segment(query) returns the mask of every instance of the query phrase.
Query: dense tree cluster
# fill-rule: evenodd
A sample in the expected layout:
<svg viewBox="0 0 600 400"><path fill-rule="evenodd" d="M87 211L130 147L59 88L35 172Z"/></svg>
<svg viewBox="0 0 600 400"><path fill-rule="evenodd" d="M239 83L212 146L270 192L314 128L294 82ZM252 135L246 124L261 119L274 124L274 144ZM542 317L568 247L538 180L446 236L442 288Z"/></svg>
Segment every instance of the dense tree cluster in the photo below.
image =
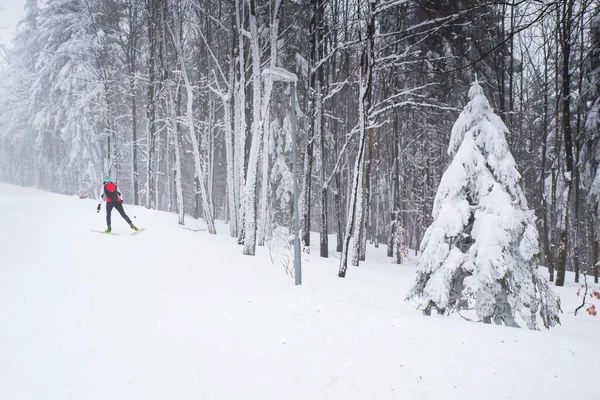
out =
<svg viewBox="0 0 600 400"><path fill-rule="evenodd" d="M410 248L417 248L439 212L433 198L456 149L447 153L451 129L468 100L465 93L476 79L495 113L504 123L507 148L520 171L519 209L535 211L525 219L539 232L541 263L549 267L550 279L563 286L566 270L594 272L597 280L600 198L600 5L592 0L519 1L439 0L214 0L45 0L27 0L26 12L0 70L0 170L3 181L66 193L91 195L104 174L110 173L135 204L178 213L182 224L186 214L205 219L210 233L216 233L214 219L227 220L230 234L242 244L244 254L252 255L278 228L292 226L291 142L298 144L301 229L304 246L310 246L310 231L320 231L320 255L326 257L334 250L341 252L340 277L367 257L366 242L388 245L388 255L399 264ZM297 136L292 138L289 83L273 81L261 72L275 66L296 74ZM327 242L330 232L338 235L335 249Z"/></svg>

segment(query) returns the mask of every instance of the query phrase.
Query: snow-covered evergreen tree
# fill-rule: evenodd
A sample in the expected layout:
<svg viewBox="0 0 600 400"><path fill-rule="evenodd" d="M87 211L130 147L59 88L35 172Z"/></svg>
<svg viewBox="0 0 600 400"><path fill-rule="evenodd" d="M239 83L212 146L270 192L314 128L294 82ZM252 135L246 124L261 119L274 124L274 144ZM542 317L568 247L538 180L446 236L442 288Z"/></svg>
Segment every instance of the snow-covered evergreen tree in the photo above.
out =
<svg viewBox="0 0 600 400"><path fill-rule="evenodd" d="M45 171L54 171L56 176L48 176L48 172L42 174L42 179L49 182L66 182L53 186L64 192L91 193L97 186L98 177L105 171L117 178L118 172L115 167L117 134L117 116L121 106L119 60L120 52L115 44L118 15L107 11L104 3L87 4L76 0L48 0L40 11L39 25L40 37L39 42L43 44L36 66L36 78L31 87L34 117L32 121L38 132L36 144L40 154L38 158L42 164L53 166ZM78 187L73 187L70 183L76 183Z"/></svg>
<svg viewBox="0 0 600 400"><path fill-rule="evenodd" d="M434 202L433 211L434 221L427 230L421 246L423 253L419 264L416 282L409 294L409 298L421 298L420 307L428 316L433 309L443 314L455 311L472 310L480 322L518 326L522 320L530 329L538 329L540 320L547 329L559 322L560 305L558 297L550 290L546 281L538 271L538 236L533 211L529 210L520 182L521 178L505 138L508 131L504 123L493 111L479 84L475 81L469 91L469 102L453 126L448 152L454 158L442 177Z"/></svg>
<svg viewBox="0 0 600 400"><path fill-rule="evenodd" d="M19 24L13 43L13 47L5 60L7 64L3 65L0 52L0 170L4 176L9 176L12 183L39 187L40 179L38 161L40 157L31 157L30 154L39 154L40 150L36 145L37 132L29 122L31 105L30 88L35 76L35 66L40 50L38 26L38 19L39 9L36 0L26 0L25 5L25 16Z"/></svg>

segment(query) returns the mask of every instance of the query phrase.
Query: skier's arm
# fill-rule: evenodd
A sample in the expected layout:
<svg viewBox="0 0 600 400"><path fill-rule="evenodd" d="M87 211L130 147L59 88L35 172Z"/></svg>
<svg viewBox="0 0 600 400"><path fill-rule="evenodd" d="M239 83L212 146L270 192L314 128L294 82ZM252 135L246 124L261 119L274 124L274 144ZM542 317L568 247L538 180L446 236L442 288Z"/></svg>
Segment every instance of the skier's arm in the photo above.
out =
<svg viewBox="0 0 600 400"><path fill-rule="evenodd" d="M105 194L104 193L104 187L102 187L100 192L101 194L99 200L99 202L97 208L97 212L99 212L101 208L101 204L103 200L104 201Z"/></svg>

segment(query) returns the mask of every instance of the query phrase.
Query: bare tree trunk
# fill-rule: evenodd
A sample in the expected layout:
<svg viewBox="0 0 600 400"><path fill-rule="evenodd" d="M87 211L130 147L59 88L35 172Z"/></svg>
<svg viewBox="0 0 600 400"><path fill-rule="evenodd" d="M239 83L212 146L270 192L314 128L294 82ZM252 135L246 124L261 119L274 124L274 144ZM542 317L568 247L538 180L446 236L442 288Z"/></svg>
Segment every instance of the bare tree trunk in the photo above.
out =
<svg viewBox="0 0 600 400"><path fill-rule="evenodd" d="M301 203L300 207L301 211L301 215L300 219L302 223L302 245L306 248L310 248L310 238L311 214L310 210L311 204L311 188L312 176L313 154L314 133L312 131L314 128L314 124L312 128L309 132L305 149L304 158L304 163L303 168L304 172L302 180L301 199Z"/></svg>
<svg viewBox="0 0 600 400"><path fill-rule="evenodd" d="M595 218L591 225L592 225L592 260L594 267L593 266L594 279L594 283L599 283L599 266L600 262L599 253L599 242L597 238L596 226L595 222L598 218L598 214L599 213L595 212Z"/></svg>
<svg viewBox="0 0 600 400"><path fill-rule="evenodd" d="M260 53L257 20L257 14L255 0L250 0L250 12L249 16L251 43L253 90L253 111L252 136L246 181L244 189L244 231L245 231L243 255L255 255L257 226L256 209L256 190L258 167L260 148L262 144L263 136L261 117L261 84Z"/></svg>
<svg viewBox="0 0 600 400"><path fill-rule="evenodd" d="M157 45L157 35L158 9L160 0L147 0L148 26L147 25L149 54L148 64L149 70L149 79L147 96L148 100L146 115L147 119L146 154L146 185L145 189L146 193L146 208L155 208L154 193L154 170L153 155L155 151L156 121L155 97L156 73L155 69Z"/></svg>
<svg viewBox="0 0 600 400"><path fill-rule="evenodd" d="M379 196L375 195L375 207L373 207L373 213L371 219L373 222L374 228L373 226L374 232L374 247L379 249L380 230L379 219L381 211L381 201L379 201ZM379 168L377 167L375 171L375 184L376 188L375 191L379 193Z"/></svg>
<svg viewBox="0 0 600 400"><path fill-rule="evenodd" d="M200 199L199 195L200 191L199 186L199 180L197 174L195 174L194 179L194 190L193 194L194 204L194 211L193 218L195 219L199 219L201 214L200 213Z"/></svg>
<svg viewBox="0 0 600 400"><path fill-rule="evenodd" d="M548 202L548 197L553 195L547 193L545 179L546 179L547 159L548 135L548 109L549 105L548 86L549 77L548 70L548 66L549 56L547 52L549 50L544 43L544 88L543 92L544 98L544 104L542 128L543 129L542 152L542 162L540 176L539 180L540 184L540 190L542 202L542 208L543 234L542 240L545 265L548 269L550 282L554 280L554 260L553 253L550 246L550 239L551 233L549 229L548 218L551 213Z"/></svg>
<svg viewBox="0 0 600 400"><path fill-rule="evenodd" d="M510 51L509 58L509 69L508 73L509 81L509 100L508 109L509 113L508 117L509 127L509 131L514 131L513 119L514 103L514 92L513 88L514 82L514 34L513 34L515 27L515 0L512 0L512 4L510 4L510 28L509 33L510 37L509 42L509 47Z"/></svg>
<svg viewBox="0 0 600 400"><path fill-rule="evenodd" d="M138 205L139 203L139 188L138 159L137 128L137 98L135 80L133 75L135 71L130 71L130 95L132 115L132 164L133 204ZM135 61L132 62L134 65Z"/></svg>
<svg viewBox="0 0 600 400"><path fill-rule="evenodd" d="M187 93L187 103L186 118L192 143L197 182L201 197L204 216L208 228L208 232L212 234L216 234L216 229L214 223L212 200L208 195L206 184L205 172L202 166L202 162L200 158L199 147L193 116L193 91L192 86L189 80L184 61L182 58L179 62ZM180 56L184 51L180 47L179 52Z"/></svg>
<svg viewBox="0 0 600 400"><path fill-rule="evenodd" d="M336 172L335 174L336 190L334 194L334 205L337 224L337 230L336 235L337 239L336 244L336 252L342 252L343 248L343 228L342 205L342 197L340 193L342 189L340 179L341 181L340 173Z"/></svg>
<svg viewBox="0 0 600 400"><path fill-rule="evenodd" d="M575 0L563 0L562 8L563 16L561 27L562 51L563 55L562 72L562 125L564 137L566 170L563 174L566 190L565 196L562 200L563 204L562 211L562 219L560 235L558 265L557 271L556 286L564 286L569 238L569 213L572 188L573 172L573 155L571 129L570 98L570 82L571 78L570 63L572 14Z"/></svg>
<svg viewBox="0 0 600 400"><path fill-rule="evenodd" d="M320 248L320 256L328 259L328 228L327 224L328 217L327 206L328 208L327 199L327 187L321 187L321 217Z"/></svg>
<svg viewBox="0 0 600 400"><path fill-rule="evenodd" d="M363 81L361 76L360 83L359 106L360 123L361 128L360 130L359 147L357 157L355 163L351 195L349 203L348 216L341 257L340 269L338 275L341 278L345 277L348 263L348 255L350 243L355 231L355 222L357 211L357 206L360 194L359 188L362 177L361 171L364 161L366 142L367 136L364 127L364 121L365 117L363 112L364 106L366 89L367 85Z"/></svg>
<svg viewBox="0 0 600 400"><path fill-rule="evenodd" d="M327 214L327 187L325 183L325 151L326 153L324 137L325 138L323 122L323 106L321 88L321 78L317 82L317 90L316 97L317 105L316 109L315 122L318 126L316 139L318 147L317 158L317 163L319 174L319 180L320 214L320 256L328 259L328 237Z"/></svg>
<svg viewBox="0 0 600 400"><path fill-rule="evenodd" d="M169 103L168 103L171 113L171 129L173 140L175 159L175 176L174 176L176 191L176 201L178 216L178 221L179 225L184 225L185 221L185 214L183 194L181 171L181 160L179 139L180 131L180 127L178 121L179 104L175 105L171 91L169 91ZM175 96L178 100L177 103L179 103L180 94L179 93L179 85L177 82L177 87L175 91Z"/></svg>
<svg viewBox="0 0 600 400"><path fill-rule="evenodd" d="M386 252L387 257L393 257L394 243L394 238L396 226L395 221L395 216L396 214L392 211L390 214L389 225L389 229L387 237L387 254Z"/></svg>
<svg viewBox="0 0 600 400"><path fill-rule="evenodd" d="M319 102L320 90L319 84L323 81L319 76L322 72L322 66L315 70L313 70L310 77L311 111L311 125L307 135L306 149L304 156L304 171L301 192L301 200L302 242L304 247L310 249L311 207L312 174L314 157L313 153L314 149L314 141L318 140L319 130L322 129L318 108L322 106ZM322 38L320 37L322 20L322 2L318 0L311 0L310 3L311 16L309 32L310 32L310 59L312 69L315 69L317 63L320 59L320 54L319 50L322 45Z"/></svg>
<svg viewBox="0 0 600 400"><path fill-rule="evenodd" d="M359 229L360 246L359 249L359 261L365 261L366 257L366 248L368 236L372 234L371 229L371 225L372 221L370 217L371 201L371 181L370 177L371 171L371 166L373 150L373 128L369 128L368 149L365 164L365 184L364 197L363 218L361 218L362 222Z"/></svg>
<svg viewBox="0 0 600 400"><path fill-rule="evenodd" d="M578 169L575 176L575 211L574 209L575 217L574 235L573 242L573 257L572 259L575 276L574 280L577 284L579 281L580 270L579 249L579 233L580 211L580 188L579 190L580 176Z"/></svg>
<svg viewBox="0 0 600 400"><path fill-rule="evenodd" d="M245 184L246 147L246 115L245 111L246 103L245 88L246 84L245 65L244 36L244 8L245 1L241 0L236 0L234 35L237 39L237 47L233 47L237 52L238 74L236 78L234 106L234 138L238 138L235 147L235 159L236 165L235 172L235 179L238 189L235 193L236 197L235 201L238 206L239 214L235 217L239 219L237 223L238 229L238 244L243 244L245 234L244 229L245 208L243 195L242 195Z"/></svg>
<svg viewBox="0 0 600 400"><path fill-rule="evenodd" d="M573 245L573 267L575 274L575 282L579 283L580 271L579 245L580 243L580 214L581 198L580 194L581 178L581 168L575 168L575 217ZM581 97L577 100L577 115L575 139L575 166L579 166L582 144L582 118L583 110L582 103L583 101ZM579 41L579 59L583 60L585 56L585 34L585 22L584 13L582 12L579 19L579 32L580 36ZM583 82L584 74L580 72L578 80L578 93L583 93Z"/></svg>
<svg viewBox="0 0 600 400"><path fill-rule="evenodd" d="M157 129L156 134L154 141L154 147L155 151L154 156L154 179L153 183L154 187L152 191L154 198L154 209L161 209L161 194L158 188L162 187L160 180L162 175L161 173L162 151L162 140L161 136L164 129ZM160 123L162 126L162 118L157 118L157 125ZM159 86L157 93L159 93L162 91ZM160 109L160 105L158 108Z"/></svg>
<svg viewBox="0 0 600 400"><path fill-rule="evenodd" d="M365 169L366 148L368 137L367 131L372 100L374 67L375 59L374 39L375 29L375 16L373 11L377 5L377 0L373 0L367 4L367 11L366 42L361 60L361 73L359 77L359 129L360 135L358 152L355 164L353 182L349 206L348 219L346 226L346 232L338 277L345 277L347 266L349 246L353 236L356 243L361 239L357 234L357 229L359 224L362 211L363 182ZM353 254L358 255L359 253L355 245Z"/></svg>
<svg viewBox="0 0 600 400"><path fill-rule="evenodd" d="M238 192L238 183L235 179L234 152L234 138L232 129L231 106L231 100L234 92L233 83L234 82L230 81L228 93L222 97L224 116L224 134L227 168L227 195L229 215L230 237L237 237L238 231L238 218L239 216L238 203L235 199L239 197ZM233 62L230 71L230 76L233 76Z"/></svg>
<svg viewBox="0 0 600 400"><path fill-rule="evenodd" d="M361 241L362 240L361 235L363 231L364 220L365 194L364 196L365 188L365 160L367 157L367 149L365 148L361 163L355 173L359 173L358 185L356 189L357 196L356 199L355 212L356 214L354 220L355 226L353 230L353 245L352 243L353 250L351 262L353 266L359 266L359 260ZM365 133L366 139L368 143L368 135ZM365 130L365 125L360 128Z"/></svg>
<svg viewBox="0 0 600 400"><path fill-rule="evenodd" d="M215 100L213 92L208 92L207 96L209 115L208 124L206 127L206 134L205 138L206 156L205 158L207 175L207 192L209 199L211 199L210 203L212 208L212 215L215 216L216 212L214 201L214 197L215 157L215 137L214 133L215 125L214 121L215 119ZM207 64L207 70L209 67L207 62Z"/></svg>
<svg viewBox="0 0 600 400"><path fill-rule="evenodd" d="M394 140L391 147L392 149L392 159L393 161L391 174L392 176L392 183L390 191L390 194L392 198L392 209L390 215L389 232L388 236L387 257L394 257L394 248L399 215L399 172L398 141L398 120L395 115L393 123Z"/></svg>

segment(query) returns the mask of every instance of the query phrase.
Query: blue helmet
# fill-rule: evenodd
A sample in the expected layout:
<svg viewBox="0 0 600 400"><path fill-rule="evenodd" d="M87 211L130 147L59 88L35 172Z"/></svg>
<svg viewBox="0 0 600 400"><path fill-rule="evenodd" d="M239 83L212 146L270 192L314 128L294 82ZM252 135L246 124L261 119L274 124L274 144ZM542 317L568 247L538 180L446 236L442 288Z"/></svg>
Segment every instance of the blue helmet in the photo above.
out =
<svg viewBox="0 0 600 400"><path fill-rule="evenodd" d="M111 179L110 175L106 175L104 178L104 183L108 183L112 180Z"/></svg>

